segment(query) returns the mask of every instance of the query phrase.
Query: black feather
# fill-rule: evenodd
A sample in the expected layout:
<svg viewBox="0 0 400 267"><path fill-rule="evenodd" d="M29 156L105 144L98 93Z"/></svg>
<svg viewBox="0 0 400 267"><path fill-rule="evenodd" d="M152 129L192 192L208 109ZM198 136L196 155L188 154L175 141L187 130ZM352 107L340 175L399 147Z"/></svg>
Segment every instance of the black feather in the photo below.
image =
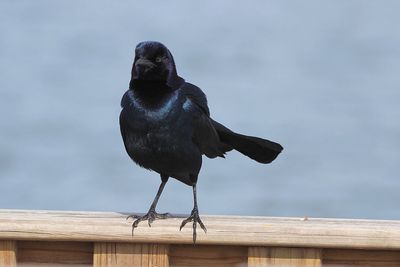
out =
<svg viewBox="0 0 400 267"><path fill-rule="evenodd" d="M211 119L206 96L199 87L187 82L177 74L175 63L170 51L160 42L140 42L135 49L135 58L132 68L129 89L124 95L121 102L120 129L126 151L133 161L144 168L158 172L162 181L157 194L147 214L136 219L132 226L134 229L141 220L148 220L150 224L156 218L167 218L166 214L157 214L155 210L157 202L169 177L174 178L188 185L193 187L194 206L189 218L183 221L181 228L189 221L193 221L193 241L196 241L196 226L198 222L204 231L206 229L198 214L196 191L196 185L202 162L202 155L212 158L223 157L226 152L234 149L255 160L262 163L269 163L275 159L282 150L282 146L274 142L259 138L235 133L221 124Z"/></svg>
<svg viewBox="0 0 400 267"><path fill-rule="evenodd" d="M256 161L262 163L270 163L279 155L283 148L280 144L264 139L256 137L239 134L232 131L226 127L216 121L212 120L213 125L217 132L219 136L221 141L232 147L236 150Z"/></svg>

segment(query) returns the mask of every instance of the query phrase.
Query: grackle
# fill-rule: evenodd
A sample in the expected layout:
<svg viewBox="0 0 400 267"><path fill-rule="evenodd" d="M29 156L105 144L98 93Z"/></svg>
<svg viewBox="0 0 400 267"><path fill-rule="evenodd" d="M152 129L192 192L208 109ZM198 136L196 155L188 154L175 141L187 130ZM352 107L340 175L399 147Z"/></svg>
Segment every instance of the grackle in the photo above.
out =
<svg viewBox="0 0 400 267"><path fill-rule="evenodd" d="M206 228L199 216L196 193L196 185L202 162L202 154L210 158L223 157L225 153L233 149L261 163L271 163L283 149L281 145L268 140L236 133L211 118L206 97L200 88L187 82L177 74L176 68L171 52L160 42L147 41L139 43L136 47L128 91L123 95L121 103L122 108L119 119L121 133L126 150L131 159L141 167L158 172L161 178L161 184L148 212L143 216L131 215L135 220L132 226L132 232L138 226L139 222L147 220L149 225L156 219L164 219L170 217L169 213L160 214L156 212L156 204L170 176L192 187L194 200L194 207L189 217L182 222L180 230L189 222L193 222L193 242L196 243L196 228L197 222L206 233Z"/></svg>

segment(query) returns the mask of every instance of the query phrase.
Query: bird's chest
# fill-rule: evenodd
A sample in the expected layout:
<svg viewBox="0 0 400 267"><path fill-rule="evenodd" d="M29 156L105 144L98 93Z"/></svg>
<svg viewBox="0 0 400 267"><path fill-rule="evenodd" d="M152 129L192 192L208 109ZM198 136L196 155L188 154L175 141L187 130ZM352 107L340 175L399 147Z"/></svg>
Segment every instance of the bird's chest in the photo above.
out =
<svg viewBox="0 0 400 267"><path fill-rule="evenodd" d="M130 116L134 116L134 127L141 128L144 130L149 129L164 131L166 127L169 123L173 123L175 119L179 117L180 109L181 104L179 102L178 93L175 92L164 99L159 100L160 103L154 104L148 99L138 98L132 98L130 106Z"/></svg>
<svg viewBox="0 0 400 267"><path fill-rule="evenodd" d="M181 145L190 136L189 119L185 111L182 107L182 101L178 98L178 94L174 94L160 105L150 108L143 103L137 100L132 101L131 108L131 116L134 116L134 125L130 132L130 143L135 146L134 150L138 153L161 153L172 152L179 149Z"/></svg>
<svg viewBox="0 0 400 267"><path fill-rule="evenodd" d="M165 127L160 127L154 128L148 131L144 134L136 135L136 142L138 145L137 149L142 149L149 152L154 153L162 153L163 151L172 150L180 143L179 133L167 125L163 126Z"/></svg>
<svg viewBox="0 0 400 267"><path fill-rule="evenodd" d="M178 165L186 160L195 161L191 160L193 156L193 148L191 142L191 135L184 131L176 124L171 123L155 128L150 128L147 132L138 133L132 132L128 134L128 140L127 144L131 147L129 148L132 157L136 162L144 167L155 170L156 171L169 170L173 172L182 167L175 166L177 162L181 162Z"/></svg>

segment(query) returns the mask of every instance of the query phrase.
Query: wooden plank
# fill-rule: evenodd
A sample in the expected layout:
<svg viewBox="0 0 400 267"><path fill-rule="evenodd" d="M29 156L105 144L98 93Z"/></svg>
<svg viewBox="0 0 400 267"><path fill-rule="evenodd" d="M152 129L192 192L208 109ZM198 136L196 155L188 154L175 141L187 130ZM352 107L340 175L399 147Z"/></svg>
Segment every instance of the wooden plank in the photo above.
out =
<svg viewBox="0 0 400 267"><path fill-rule="evenodd" d="M386 266L384 267L393 266L400 266L400 251L392 251L370 250L357 250L335 249L324 249L322 255L323 253L323 264L335 265L358 266Z"/></svg>
<svg viewBox="0 0 400 267"><path fill-rule="evenodd" d="M89 266L93 264L93 244L88 242L61 242L29 241L18 241L18 263L29 264L37 263L62 264L79 264L79 266Z"/></svg>
<svg viewBox="0 0 400 267"><path fill-rule="evenodd" d="M0 240L0 266L8 267L12 267L16 266L16 265L17 246L15 241L7 240Z"/></svg>
<svg viewBox="0 0 400 267"><path fill-rule="evenodd" d="M319 219L309 218L305 220L298 218L246 217L236 216L205 216L201 217L208 230L207 234L198 230L197 244L218 245L255 246L333 248L395 250L400 248L400 221L351 220L345 219ZM140 224L133 237L131 233L131 221L125 219L127 214L108 212L67 212L45 211L0 210L0 239L27 240L104 242L131 242L177 244L192 244L192 227L186 227L180 232L179 227L183 217L155 221L150 229L146 223Z"/></svg>
<svg viewBox="0 0 400 267"><path fill-rule="evenodd" d="M130 266L157 267L169 267L168 252L168 245L148 244L115 243L95 243L94 247L93 264L94 267L126 267Z"/></svg>
<svg viewBox="0 0 400 267"><path fill-rule="evenodd" d="M249 247L248 254L248 267L269 266L316 266L321 266L321 249L303 248L298 248L262 247Z"/></svg>
<svg viewBox="0 0 400 267"><path fill-rule="evenodd" d="M247 247L237 246L217 246L213 245L209 246L199 245L171 245L170 248L169 258L171 266L178 267L211 266L215 267L222 266L247 266Z"/></svg>

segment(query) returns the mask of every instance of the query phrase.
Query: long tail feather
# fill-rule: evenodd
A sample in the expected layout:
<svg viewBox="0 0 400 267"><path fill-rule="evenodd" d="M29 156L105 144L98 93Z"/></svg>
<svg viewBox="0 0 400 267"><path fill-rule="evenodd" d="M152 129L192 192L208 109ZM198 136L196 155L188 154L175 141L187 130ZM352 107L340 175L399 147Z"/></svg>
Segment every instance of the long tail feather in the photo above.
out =
<svg viewBox="0 0 400 267"><path fill-rule="evenodd" d="M225 143L232 147L236 150L249 157L261 163L269 163L273 161L279 154L283 149L283 148L280 144L264 139L256 137L248 136L236 133L232 131L216 121L212 120L213 125L219 135L221 142Z"/></svg>

